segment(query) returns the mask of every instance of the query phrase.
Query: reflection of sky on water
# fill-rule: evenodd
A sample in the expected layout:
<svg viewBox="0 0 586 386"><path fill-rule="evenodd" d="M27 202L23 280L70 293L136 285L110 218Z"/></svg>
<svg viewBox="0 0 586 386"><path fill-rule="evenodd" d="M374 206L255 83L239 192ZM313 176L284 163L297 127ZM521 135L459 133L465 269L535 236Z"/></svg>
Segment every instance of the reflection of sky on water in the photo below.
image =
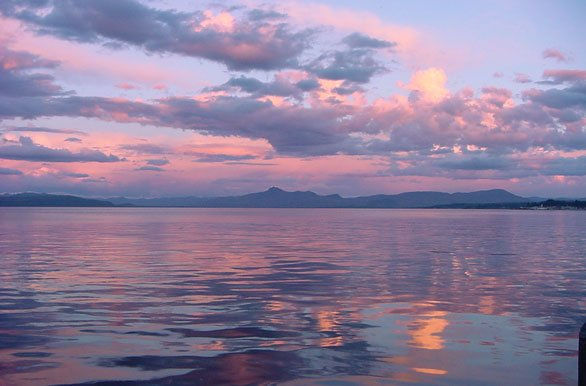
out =
<svg viewBox="0 0 586 386"><path fill-rule="evenodd" d="M0 220L0 378L12 383L67 383L101 380L151 380L155 383L257 383L263 381L300 383L343 380L358 383L413 382L441 384L574 384L577 376L576 333L586 314L586 212L558 212L418 210L114 209L28 209L1 209Z"/></svg>

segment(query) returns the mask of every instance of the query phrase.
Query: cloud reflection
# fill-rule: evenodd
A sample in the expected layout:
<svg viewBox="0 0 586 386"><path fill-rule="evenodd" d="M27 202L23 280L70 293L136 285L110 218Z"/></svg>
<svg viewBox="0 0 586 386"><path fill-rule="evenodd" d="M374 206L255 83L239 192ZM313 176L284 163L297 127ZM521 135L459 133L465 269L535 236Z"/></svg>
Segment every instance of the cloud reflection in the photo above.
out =
<svg viewBox="0 0 586 386"><path fill-rule="evenodd" d="M2 382L25 383L33 377L55 384L97 381L113 384L120 381L182 384L345 381L363 383L383 378L398 382L445 383L472 383L491 378L500 383L534 384L545 378L572 384L575 365L575 330L585 315L586 276L581 268L584 246L581 230L584 214L576 212L550 213L411 210L381 211L370 210L156 209L43 209L2 209L0 227L0 284L0 357Z"/></svg>

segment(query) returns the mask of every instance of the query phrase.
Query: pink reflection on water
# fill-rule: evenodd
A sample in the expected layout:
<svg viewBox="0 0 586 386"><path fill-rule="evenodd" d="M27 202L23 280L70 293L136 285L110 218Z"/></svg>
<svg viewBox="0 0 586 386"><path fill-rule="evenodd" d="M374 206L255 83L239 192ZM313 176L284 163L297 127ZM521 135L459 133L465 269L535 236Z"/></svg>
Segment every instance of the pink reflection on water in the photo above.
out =
<svg viewBox="0 0 586 386"><path fill-rule="evenodd" d="M56 383L126 379L157 379L163 382L201 380L235 383L281 382L311 379L374 383L382 377L397 382L478 382L488 379L503 383L532 384L575 381L575 337L572 324L583 315L586 277L583 272L583 213L534 213L498 211L445 211L173 209L40 209L0 210L0 304L1 308L0 339L0 379L15 383Z"/></svg>

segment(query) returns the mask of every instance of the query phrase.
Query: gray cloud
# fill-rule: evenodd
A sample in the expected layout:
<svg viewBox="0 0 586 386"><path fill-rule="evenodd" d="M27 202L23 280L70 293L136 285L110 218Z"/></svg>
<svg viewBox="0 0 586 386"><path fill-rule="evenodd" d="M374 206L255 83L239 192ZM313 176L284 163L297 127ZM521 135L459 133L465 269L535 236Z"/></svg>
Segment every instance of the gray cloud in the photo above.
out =
<svg viewBox="0 0 586 386"><path fill-rule="evenodd" d="M551 108L561 109L571 107L577 107L586 108L586 81L582 82L578 82L570 86L563 89L557 89L555 88L542 91L543 90L532 90L526 93L525 97L536 103L544 105Z"/></svg>
<svg viewBox="0 0 586 386"><path fill-rule="evenodd" d="M227 82L220 86L209 89L211 91L216 91L225 90L231 88L237 88L244 92L251 93L255 93L262 89L267 87L266 83L264 83L258 79L241 76L240 77L234 78L229 79Z"/></svg>
<svg viewBox="0 0 586 386"><path fill-rule="evenodd" d="M342 104L332 105L325 104L308 107L298 104L278 106L249 97L222 96L203 102L188 98L169 98L157 100L150 103L113 100L105 98L72 97L43 99L29 105L29 112L35 110L33 116L77 116L94 117L105 120L115 120L118 113L123 112L127 120L160 126L194 130L204 133L225 136L233 135L254 139L264 138L281 154L304 156L332 154L380 154L399 151L428 151L435 146L473 145L487 147L492 151L506 152L516 149L522 150L534 146L566 146L572 142L581 144L586 134L581 130L558 131L557 122L561 119L551 114L577 121L585 112L572 101L573 110L567 111L566 103L553 110L544 108L544 103L552 104L549 92L562 90L534 91L526 97L528 102L509 107L502 106L508 95L504 90L487 88L481 99L463 95L455 95L436 105L428 105L412 100L412 110L399 106L386 110L374 109L368 106L358 108ZM171 151L157 144L126 144L120 148L142 154L164 154ZM350 135L356 132L372 133L389 132L391 140L365 140ZM486 113L494 115L496 127L489 130L482 122ZM563 91L580 94L578 89ZM0 117L3 112L0 97ZM15 103L6 108L14 109Z"/></svg>
<svg viewBox="0 0 586 386"><path fill-rule="evenodd" d="M35 73L31 74L16 70L10 70L3 67L0 62L0 96L11 97L27 97L44 96L57 95L62 93L61 87L55 84L53 76L46 74Z"/></svg>
<svg viewBox="0 0 586 386"><path fill-rule="evenodd" d="M102 177L98 178L84 178L80 181L84 183L95 184L104 184L108 183L107 179L105 177Z"/></svg>
<svg viewBox="0 0 586 386"><path fill-rule="evenodd" d="M166 159L148 159L147 162L148 166L149 165L161 166L169 164L169 161Z"/></svg>
<svg viewBox="0 0 586 386"><path fill-rule="evenodd" d="M144 166L134 169L137 171L152 171L161 172L165 171L165 169L155 166Z"/></svg>
<svg viewBox="0 0 586 386"><path fill-rule="evenodd" d="M64 176L72 178L85 178L89 177L89 174L81 173L69 172L65 172L61 174L65 175Z"/></svg>
<svg viewBox="0 0 586 386"><path fill-rule="evenodd" d="M88 135L84 132L76 130L64 129L58 129L43 127L27 127L19 126L17 127L12 127L4 128L3 131L8 132L42 132L46 133L67 134L71 134Z"/></svg>
<svg viewBox="0 0 586 386"><path fill-rule="evenodd" d="M194 162L207 163L218 163L230 161L242 161L256 159L257 157L253 155L240 155L218 154L209 154L201 153L199 158L195 159Z"/></svg>
<svg viewBox="0 0 586 386"><path fill-rule="evenodd" d="M342 42L352 48L371 48L375 49L382 48L388 48L396 46L396 42L391 42L374 38L356 32L346 36L346 37L342 39Z"/></svg>
<svg viewBox="0 0 586 386"><path fill-rule="evenodd" d="M542 173L548 175L582 176L586 176L586 155L581 157L564 157L548 160L545 164Z"/></svg>
<svg viewBox="0 0 586 386"><path fill-rule="evenodd" d="M49 34L74 41L97 43L105 43L111 46L123 44L138 46L150 52L172 53L207 59L223 63L229 68L235 70L248 70L255 69L268 70L296 66L298 56L308 47L313 30L292 31L288 23L279 18L278 14L260 10L252 10L238 18L233 29L229 31L211 27L206 24L207 16L202 12L189 13L152 8L135 0L63 0L25 1L5 0L0 9L5 16L17 18L26 23L41 34Z"/></svg>
<svg viewBox="0 0 586 386"><path fill-rule="evenodd" d="M83 149L78 152L72 152L66 149L55 149L35 144L30 137L21 136L17 145L12 144L0 146L0 158L5 159L18 160L34 162L116 162L123 161L119 157L112 155L107 155L97 150Z"/></svg>
<svg viewBox="0 0 586 386"><path fill-rule="evenodd" d="M273 163L252 162L238 161L228 161L224 163L230 165L242 165L261 166L274 166L278 164Z"/></svg>
<svg viewBox="0 0 586 386"><path fill-rule="evenodd" d="M22 171L16 169L6 168L0 167L0 175L21 175L23 174Z"/></svg>
<svg viewBox="0 0 586 386"><path fill-rule="evenodd" d="M203 91L238 91L250 94L259 97L268 95L275 96L301 98L304 91L310 91L319 87L319 83L314 79L308 79L293 83L288 79L277 76L272 82L263 82L255 78L240 76L231 78L225 83L219 86L207 88Z"/></svg>
<svg viewBox="0 0 586 386"><path fill-rule="evenodd" d="M92 97L65 96L53 97L0 98L0 117L79 116L115 121L122 115L125 122L137 122L157 126L194 130L206 134L268 140L278 154L304 157L341 154L395 157L398 152L409 152L404 162L417 162L418 167L398 168L395 172L402 175L430 175L434 172L446 177L465 178L472 176L487 178L509 178L526 175L538 175L540 171L516 163L511 156L535 147L564 150L586 149L586 131L581 123L586 110L586 85L576 80L565 87L525 91L524 100L514 104L507 103L514 97L510 90L485 86L479 96L466 92L456 93L435 104L411 97L408 107L402 104L383 106L317 103L310 106L301 99L279 106L256 98L279 81L278 74L273 82L262 82L253 78L241 77L229 82L231 91L246 92L248 96L215 96L203 102L192 98L173 97L144 102ZM140 143L124 145L120 148L140 154L165 154L173 151L158 145ZM360 133L376 135L383 134L391 139L369 139ZM571 163L560 164L556 173L567 167L569 173L575 173ZM244 162L232 159L204 159L205 162ZM431 154L442 155L432 163L424 160ZM360 86L356 82L345 81L341 88ZM482 148L480 152L466 151L467 146ZM456 154L456 146L462 150L461 156ZM297 84L289 83L288 87L298 88Z"/></svg>
<svg viewBox="0 0 586 386"><path fill-rule="evenodd" d="M139 143L137 144L129 144L120 146L120 149L125 150L129 150L141 154L165 154L170 151L166 147L154 144L144 143Z"/></svg>
<svg viewBox="0 0 586 386"><path fill-rule="evenodd" d="M191 99L177 98L172 98L165 101L165 108L168 112L160 123L167 126L189 128L216 135L236 135L256 139L265 137L279 152L287 154L310 154L315 155L335 152L343 148L342 142L349 140L346 125L337 120L348 110L344 108L324 107L306 108L296 105L278 107L269 102L259 101L253 98L220 97L211 102L201 103Z"/></svg>
<svg viewBox="0 0 586 386"><path fill-rule="evenodd" d="M423 154L411 154L407 156L398 156L394 155L389 157L389 167L382 175L441 177L460 180L467 179L500 179L521 178L538 175L540 171L520 160L509 156L490 155L490 154L464 152L458 154L452 153L444 154L437 158L431 158Z"/></svg>
<svg viewBox="0 0 586 386"><path fill-rule="evenodd" d="M4 47L0 47L0 97L28 97L58 95L63 93L62 88L54 83L54 79L51 75L42 73L31 73L30 70L47 69L56 67L58 62L43 59L35 55L26 52L10 50Z"/></svg>
<svg viewBox="0 0 586 386"><path fill-rule="evenodd" d="M319 88L320 87L319 82L315 79L305 79L296 83L296 86L303 91L311 91Z"/></svg>
<svg viewBox="0 0 586 386"><path fill-rule="evenodd" d="M3 68L10 70L25 70L45 68L56 68L60 63L57 61L45 59L31 53L22 51L15 51L4 47L0 47L0 62Z"/></svg>
<svg viewBox="0 0 586 386"><path fill-rule="evenodd" d="M257 21L269 19L285 19L288 17L285 14L271 10L255 9L253 9L248 12L248 16L250 20Z"/></svg>
<svg viewBox="0 0 586 386"><path fill-rule="evenodd" d="M387 68L375 59L375 51L371 49L361 48L351 48L351 49L340 51L332 51L321 55L306 66L305 69L320 78L332 80L344 80L357 83L368 83L373 76L387 72Z"/></svg>
<svg viewBox="0 0 586 386"><path fill-rule="evenodd" d="M365 90L360 86L354 83L346 81L344 81L341 87L336 87L331 91L333 91L340 95L349 95L355 92L361 92Z"/></svg>
<svg viewBox="0 0 586 386"><path fill-rule="evenodd" d="M451 156L440 160L435 164L439 167L447 169L466 170L503 170L512 168L513 164L510 159L492 156L474 156L470 157L462 156Z"/></svg>

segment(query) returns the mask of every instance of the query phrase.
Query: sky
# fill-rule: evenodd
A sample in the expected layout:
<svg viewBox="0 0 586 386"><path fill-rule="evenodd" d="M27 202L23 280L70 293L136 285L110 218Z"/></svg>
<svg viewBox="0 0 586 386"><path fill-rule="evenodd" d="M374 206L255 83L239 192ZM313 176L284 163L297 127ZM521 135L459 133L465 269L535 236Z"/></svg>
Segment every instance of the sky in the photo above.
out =
<svg viewBox="0 0 586 386"><path fill-rule="evenodd" d="M586 197L586 30L584 1L349 1L259 1L253 0L210 2L183 0L5 0L0 3L0 193L29 191L101 197L123 196L138 197L230 195L261 191L271 186L347 196L427 190L450 192L502 188L520 195L550 197Z"/></svg>

